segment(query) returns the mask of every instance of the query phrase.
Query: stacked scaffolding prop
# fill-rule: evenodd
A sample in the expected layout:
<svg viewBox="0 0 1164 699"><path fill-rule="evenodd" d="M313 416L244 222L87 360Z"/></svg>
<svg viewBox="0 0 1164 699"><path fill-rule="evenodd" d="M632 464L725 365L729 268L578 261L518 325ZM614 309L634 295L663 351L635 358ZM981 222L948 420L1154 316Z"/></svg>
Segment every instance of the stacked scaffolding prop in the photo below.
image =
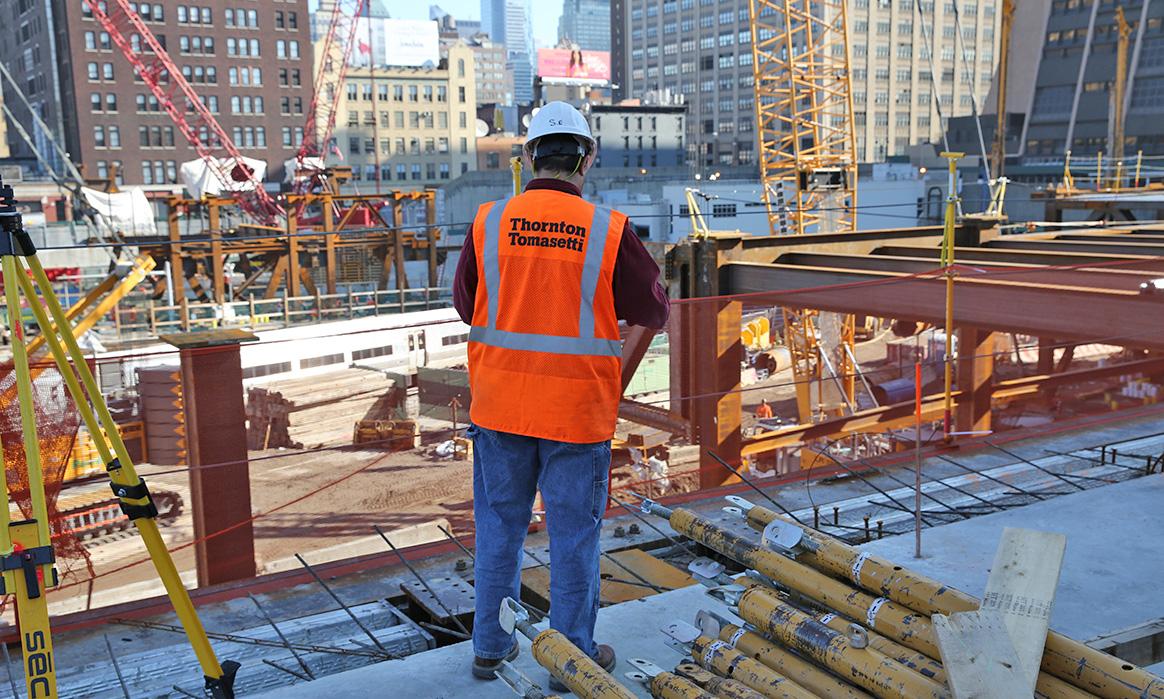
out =
<svg viewBox="0 0 1164 699"><path fill-rule="evenodd" d="M106 467L123 513L132 520L142 538L203 670L206 696L212 699L232 699L234 677L240 665L232 661L219 662L162 538L156 520L157 510L144 481L138 476L93 375L33 246L23 227L11 187L0 182L0 254L9 319L16 339L12 345L33 518L11 523L8 504L0 509L0 561L3 573L3 593L15 595L29 697L57 698L54 657L45 591L58 583L49 528L28 357L24 342L20 311L22 294ZM0 469L0 487L8 495L7 469Z"/></svg>
<svg viewBox="0 0 1164 699"><path fill-rule="evenodd" d="M730 497L731 504L744 512L750 526L764 532L761 546L685 509L672 509L643 498L643 511L666 519L677 532L757 571L767 584L751 584L730 595L741 616L760 633L837 673L875 697L948 697L930 616L979 609L978 599L905 568L852 547L828 535L737 497ZM1164 680L1123 660L1093 649L1053 631L1048 633L1035 694L1052 699L1164 699ZM720 639L822 696L863 696L822 687L819 671L750 630L724 626L719 633ZM854 643L845 632L852 620L862 623L860 643ZM801 608L827 610L843 619L815 618Z"/></svg>
<svg viewBox="0 0 1164 699"><path fill-rule="evenodd" d="M575 646L561 632L551 629L538 632L530 622L527 611L511 598L504 598L499 611L499 620L503 629L510 633L516 630L530 640L532 655L538 663L549 671L571 690L575 695L584 699L634 699L635 695L620 684L588 655Z"/></svg>

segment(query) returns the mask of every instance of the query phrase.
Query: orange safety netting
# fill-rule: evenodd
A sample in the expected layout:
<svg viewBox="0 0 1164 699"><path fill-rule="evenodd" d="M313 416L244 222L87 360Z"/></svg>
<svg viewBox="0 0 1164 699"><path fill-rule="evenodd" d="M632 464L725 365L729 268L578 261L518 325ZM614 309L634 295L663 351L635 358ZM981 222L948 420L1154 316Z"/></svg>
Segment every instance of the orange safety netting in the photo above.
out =
<svg viewBox="0 0 1164 699"><path fill-rule="evenodd" d="M73 451L80 424L80 416L58 368L50 363L33 360L32 373L32 391L50 531L59 575L62 580L86 572L92 574L90 558L80 539L66 528L66 523L60 512L60 494L72 467ZM15 503L21 518L33 518L28 468L23 439L20 406L17 395L16 374L10 360L0 364L0 437L8 486L9 509L17 517L10 504Z"/></svg>

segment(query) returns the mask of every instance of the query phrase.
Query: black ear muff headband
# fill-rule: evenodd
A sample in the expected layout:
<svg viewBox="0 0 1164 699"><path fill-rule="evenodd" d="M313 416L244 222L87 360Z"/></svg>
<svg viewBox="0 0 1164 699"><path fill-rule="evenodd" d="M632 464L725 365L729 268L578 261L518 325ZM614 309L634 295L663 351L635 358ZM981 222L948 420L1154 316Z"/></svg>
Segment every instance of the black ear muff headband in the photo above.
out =
<svg viewBox="0 0 1164 699"><path fill-rule="evenodd" d="M548 141L544 137L539 139L534 143L531 154L531 160L535 161L544 157L556 155L573 155L584 156L588 153L586 147L576 139L555 139Z"/></svg>

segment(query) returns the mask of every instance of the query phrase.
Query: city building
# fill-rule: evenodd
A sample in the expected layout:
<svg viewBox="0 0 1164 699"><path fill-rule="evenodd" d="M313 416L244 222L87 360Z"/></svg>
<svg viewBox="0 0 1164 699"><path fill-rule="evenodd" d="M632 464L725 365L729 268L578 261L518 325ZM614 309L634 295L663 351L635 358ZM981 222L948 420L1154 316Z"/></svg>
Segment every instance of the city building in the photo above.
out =
<svg viewBox="0 0 1164 699"><path fill-rule="evenodd" d="M683 167L686 163L686 105L673 106L628 104L613 105L595 105L590 108L590 124L599 148L599 153L595 168L670 168Z"/></svg>
<svg viewBox="0 0 1164 699"><path fill-rule="evenodd" d="M563 11L559 21L558 34L559 42L567 41L585 50L609 51L611 47L611 0L563 0Z"/></svg>
<svg viewBox="0 0 1164 699"><path fill-rule="evenodd" d="M459 38L467 40L481 32L481 22L477 20L468 20L456 18L437 5L429 5L429 18L440 23L442 40L446 37L446 33L454 34Z"/></svg>
<svg viewBox="0 0 1164 699"><path fill-rule="evenodd" d="M492 40L485 33L479 33L465 41L473 53L475 66L477 102L483 104L514 104L514 75L507 69L508 58L505 46Z"/></svg>
<svg viewBox="0 0 1164 699"><path fill-rule="evenodd" d="M5 4L0 40L0 59L23 84L26 96L67 151L89 176L103 177L116 168L125 184L159 185L177 183L179 165L198 156L146 86L134 78L133 69L81 0L19 1ZM312 78L310 27L307 0L247 2L244 7L221 0L203 0L198 4L138 3L140 17L165 45L171 58L244 155L267 162L270 182L283 179L283 163L295 155L311 100ZM10 129L8 142L15 157L32 159L32 151ZM20 124L33 124L22 103L10 100L9 105ZM50 153L45 134L33 134L41 153Z"/></svg>
<svg viewBox="0 0 1164 699"><path fill-rule="evenodd" d="M497 133L477 138L476 142L477 154L477 171L488 171L509 170L511 158L520 156L525 140L525 136L518 136L511 133Z"/></svg>
<svg viewBox="0 0 1164 699"><path fill-rule="evenodd" d="M849 0L848 21L858 159L873 162L906 152L909 144L940 141L942 127L937 106L945 118L972 113L971 88L981 105L992 81L997 52L998 0L959 3L959 21L954 21L954 3L923 0L924 32L935 44L932 61L923 36L923 25L914 0ZM725 0L714 4L706 0L612 0L611 42L615 99L642 97L647 92L665 90L684 95L689 105L687 149L694 164L704 166L754 165L756 149L753 60L748 0Z"/></svg>
<svg viewBox="0 0 1164 699"><path fill-rule="evenodd" d="M340 95L334 140L356 181L373 182L384 189L411 189L441 184L476 167L476 105L474 56L469 46L459 43L453 45L437 67L350 67L344 89Z"/></svg>
<svg viewBox="0 0 1164 699"><path fill-rule="evenodd" d="M1118 37L1115 15L1116 5L1104 3L1086 4L1054 0L1044 15L1041 28L1029 34L1044 39L1036 60L1010 68L1012 73L1028 71L1036 77L1029 105L1014 104L1016 112L1026 105L1030 116L1021 136L1020 154L1026 162L1052 157L1060 161L1069 149L1073 155L1111 154L1111 96L1116 70L1116 45ZM1121 4L1131 28L1124 107L1125 119L1124 157L1133 157L1142 149L1145 155L1164 155L1164 134L1159 127L1164 113L1164 6L1132 1Z"/></svg>
<svg viewBox="0 0 1164 699"><path fill-rule="evenodd" d="M514 100L519 103L528 104L533 100L534 54L529 0L481 0L481 13L482 17L481 30L495 42L503 45L507 48L508 59L507 70L513 76L514 88Z"/></svg>
<svg viewBox="0 0 1164 699"><path fill-rule="evenodd" d="M8 158L10 153L7 142L7 120L2 115L2 110L0 110L0 159ZM0 83L0 105L4 105L3 85Z"/></svg>

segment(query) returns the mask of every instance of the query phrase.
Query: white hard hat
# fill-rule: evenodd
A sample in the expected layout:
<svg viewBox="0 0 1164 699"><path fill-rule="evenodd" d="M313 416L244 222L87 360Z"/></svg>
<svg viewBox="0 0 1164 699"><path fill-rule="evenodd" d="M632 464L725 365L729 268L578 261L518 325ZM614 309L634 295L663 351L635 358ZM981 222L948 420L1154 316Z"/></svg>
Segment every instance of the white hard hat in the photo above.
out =
<svg viewBox="0 0 1164 699"><path fill-rule="evenodd" d="M530 122L527 134L527 144L531 144L541 137L554 134L563 134L570 135L583 139L592 150L597 145L585 117L575 108L566 102L554 101L543 106L534 114Z"/></svg>

